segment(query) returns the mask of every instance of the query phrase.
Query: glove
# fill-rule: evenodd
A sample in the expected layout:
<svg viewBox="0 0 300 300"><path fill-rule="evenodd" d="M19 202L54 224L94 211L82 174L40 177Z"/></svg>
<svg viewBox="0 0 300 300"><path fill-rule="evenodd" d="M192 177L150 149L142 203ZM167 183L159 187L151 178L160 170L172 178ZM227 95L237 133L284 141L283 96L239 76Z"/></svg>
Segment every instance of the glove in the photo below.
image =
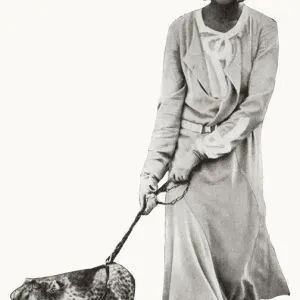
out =
<svg viewBox="0 0 300 300"><path fill-rule="evenodd" d="M148 215L153 209L157 204L156 201L156 195L154 194L157 190L158 188L158 184L159 180L153 175L151 174L145 173L141 175L140 187L139 192L139 199L141 208L143 208L146 203L146 207L143 213L144 215Z"/></svg>
<svg viewBox="0 0 300 300"><path fill-rule="evenodd" d="M204 153L200 153L197 148L193 146L187 153L174 164L169 175L169 180L173 181L175 183L180 183L188 181L190 175L194 167L198 165L203 160L207 159L207 157Z"/></svg>

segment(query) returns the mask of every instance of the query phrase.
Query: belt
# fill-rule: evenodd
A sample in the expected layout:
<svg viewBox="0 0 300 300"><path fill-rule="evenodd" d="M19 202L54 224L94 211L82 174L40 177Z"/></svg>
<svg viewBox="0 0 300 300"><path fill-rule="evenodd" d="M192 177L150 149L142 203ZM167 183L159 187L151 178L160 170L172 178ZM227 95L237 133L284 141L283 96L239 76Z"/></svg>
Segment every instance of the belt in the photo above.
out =
<svg viewBox="0 0 300 300"><path fill-rule="evenodd" d="M187 129L191 131L201 133L201 134L206 133L210 133L214 131L217 127L217 125L209 126L205 126L201 124L199 124L185 120L182 120L181 123L181 127L185 129Z"/></svg>

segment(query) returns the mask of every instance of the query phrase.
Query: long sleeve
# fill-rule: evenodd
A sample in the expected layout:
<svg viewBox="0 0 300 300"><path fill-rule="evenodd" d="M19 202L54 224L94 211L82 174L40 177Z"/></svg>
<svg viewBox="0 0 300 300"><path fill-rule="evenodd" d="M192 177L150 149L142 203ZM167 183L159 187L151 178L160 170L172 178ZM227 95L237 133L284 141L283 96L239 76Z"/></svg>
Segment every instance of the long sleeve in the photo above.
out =
<svg viewBox="0 0 300 300"><path fill-rule="evenodd" d="M262 27L260 35L259 45L253 65L249 81L248 95L231 116L225 121L213 132L200 139L196 140L195 147L199 152L205 154L212 159L217 158L231 151L256 128L262 123L275 86L275 78L277 73L279 48L277 23L273 20L272 23Z"/></svg>
<svg viewBox="0 0 300 300"><path fill-rule="evenodd" d="M187 86L183 72L181 68L181 62L179 48L179 36L176 27L175 21L169 26L165 47L163 63L163 70L160 95L154 129L152 135L147 157L141 174L151 174L160 179L162 178L168 169L169 163L174 153L178 138L180 127L180 123L183 104L185 99Z"/></svg>

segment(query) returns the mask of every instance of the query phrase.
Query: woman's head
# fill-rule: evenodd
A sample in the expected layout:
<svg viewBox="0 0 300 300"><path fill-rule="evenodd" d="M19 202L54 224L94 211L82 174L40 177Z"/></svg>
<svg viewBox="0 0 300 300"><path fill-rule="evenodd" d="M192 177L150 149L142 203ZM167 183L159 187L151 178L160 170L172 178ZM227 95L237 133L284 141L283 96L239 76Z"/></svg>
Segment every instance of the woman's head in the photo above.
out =
<svg viewBox="0 0 300 300"><path fill-rule="evenodd" d="M210 1L213 2L217 4L224 5L230 4L236 2L242 2L245 0L214 0Z"/></svg>

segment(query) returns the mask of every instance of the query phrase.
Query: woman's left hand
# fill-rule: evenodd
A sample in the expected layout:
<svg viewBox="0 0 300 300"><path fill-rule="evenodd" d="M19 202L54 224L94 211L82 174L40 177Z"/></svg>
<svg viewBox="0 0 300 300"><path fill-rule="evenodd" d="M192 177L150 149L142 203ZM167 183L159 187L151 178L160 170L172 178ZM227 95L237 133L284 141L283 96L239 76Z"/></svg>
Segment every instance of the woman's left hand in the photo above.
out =
<svg viewBox="0 0 300 300"><path fill-rule="evenodd" d="M196 155L195 151L191 150L190 151L186 153L183 157L179 159L179 161L174 164L169 175L169 180L173 181L175 183L180 183L188 181L190 175L192 170L200 161L200 157Z"/></svg>

